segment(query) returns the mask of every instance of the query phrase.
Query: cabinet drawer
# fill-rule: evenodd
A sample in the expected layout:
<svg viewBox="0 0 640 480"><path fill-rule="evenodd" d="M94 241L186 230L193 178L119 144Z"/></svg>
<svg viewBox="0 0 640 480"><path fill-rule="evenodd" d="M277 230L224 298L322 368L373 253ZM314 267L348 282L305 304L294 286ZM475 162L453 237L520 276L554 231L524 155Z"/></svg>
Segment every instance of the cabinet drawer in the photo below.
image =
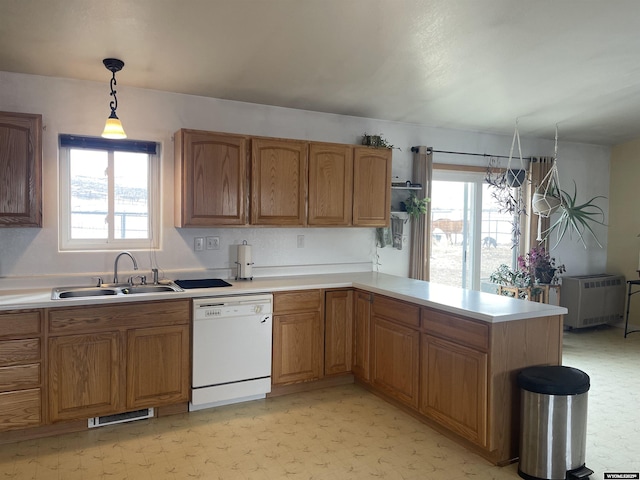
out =
<svg viewBox="0 0 640 480"><path fill-rule="evenodd" d="M41 392L40 388L13 392L0 393L0 431L4 431L39 425L41 422Z"/></svg>
<svg viewBox="0 0 640 480"><path fill-rule="evenodd" d="M422 308L422 328L427 334L449 339L459 344L469 345L468 346L487 351L489 346L489 325L479 322L458 317L430 309Z"/></svg>
<svg viewBox="0 0 640 480"><path fill-rule="evenodd" d="M274 313L279 314L284 313L304 311L318 311L320 310L322 298L320 290L306 290L302 291L298 291L277 293L274 294Z"/></svg>
<svg viewBox="0 0 640 480"><path fill-rule="evenodd" d="M10 366L6 367L0 367L0 392L2 391L17 390L32 387L37 387L40 383L40 363L34 363L36 364Z"/></svg>
<svg viewBox="0 0 640 480"><path fill-rule="evenodd" d="M420 307L416 305L406 303L386 297L376 295L374 298L372 310L375 316L383 317L396 322L411 326L416 328L420 326Z"/></svg>
<svg viewBox="0 0 640 480"><path fill-rule="evenodd" d="M41 357L41 343L40 339L36 338L34 339L8 340L0 342L0 366L5 365L28 363L33 363L39 361Z"/></svg>
<svg viewBox="0 0 640 480"><path fill-rule="evenodd" d="M14 311L16 312L0 313L0 337L35 336L39 335L41 332L41 321L42 315L41 311Z"/></svg>
<svg viewBox="0 0 640 480"><path fill-rule="evenodd" d="M133 302L115 305L62 308L49 310L49 317L48 328L50 334L93 333L99 331L120 329L131 327L174 325L181 324L188 324L190 319L190 300L168 300L167 301L145 302Z"/></svg>

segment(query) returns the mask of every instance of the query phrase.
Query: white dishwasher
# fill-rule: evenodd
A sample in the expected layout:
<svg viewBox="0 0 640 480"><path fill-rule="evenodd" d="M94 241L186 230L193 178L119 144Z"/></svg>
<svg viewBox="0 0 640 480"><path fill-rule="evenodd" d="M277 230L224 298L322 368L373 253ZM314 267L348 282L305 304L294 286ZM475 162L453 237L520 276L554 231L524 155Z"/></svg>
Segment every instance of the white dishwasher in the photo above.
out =
<svg viewBox="0 0 640 480"><path fill-rule="evenodd" d="M192 398L189 407L191 411L261 398L271 391L272 312L273 295L269 294L256 294L254 295L236 295L221 297L193 298Z"/></svg>

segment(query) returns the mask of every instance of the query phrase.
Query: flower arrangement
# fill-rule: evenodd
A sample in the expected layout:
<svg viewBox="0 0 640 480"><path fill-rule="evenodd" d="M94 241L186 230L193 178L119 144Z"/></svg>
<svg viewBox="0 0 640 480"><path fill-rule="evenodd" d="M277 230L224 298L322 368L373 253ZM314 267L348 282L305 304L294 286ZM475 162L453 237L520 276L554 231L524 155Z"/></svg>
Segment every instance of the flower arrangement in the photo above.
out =
<svg viewBox="0 0 640 480"><path fill-rule="evenodd" d="M557 283L558 279L558 275L567 272L564 264L560 265L556 265L555 258L551 257L548 251L543 247L535 247L524 255L520 255L517 260L518 270L529 276L531 284L537 283L546 284Z"/></svg>

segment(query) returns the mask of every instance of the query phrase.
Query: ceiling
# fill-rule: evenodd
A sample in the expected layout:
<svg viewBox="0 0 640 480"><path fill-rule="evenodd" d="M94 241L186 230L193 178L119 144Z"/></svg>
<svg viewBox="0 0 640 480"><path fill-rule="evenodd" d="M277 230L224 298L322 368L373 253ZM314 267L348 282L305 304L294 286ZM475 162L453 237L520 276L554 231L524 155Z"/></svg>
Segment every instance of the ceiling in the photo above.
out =
<svg viewBox="0 0 640 480"><path fill-rule="evenodd" d="M261 0L0 0L0 71L108 82L110 74L101 63L104 57L122 58L126 66L117 76L118 86L131 86L300 109L492 133L511 133L517 117L522 135L552 138L557 123L561 140L612 145L640 137L640 1L630 0Z"/></svg>

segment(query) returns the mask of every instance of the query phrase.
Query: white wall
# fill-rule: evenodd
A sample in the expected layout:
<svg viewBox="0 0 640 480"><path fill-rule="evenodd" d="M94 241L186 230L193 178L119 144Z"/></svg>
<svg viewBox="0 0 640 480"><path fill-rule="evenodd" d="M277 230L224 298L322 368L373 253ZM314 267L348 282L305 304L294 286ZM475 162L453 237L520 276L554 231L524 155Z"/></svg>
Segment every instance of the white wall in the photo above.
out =
<svg viewBox="0 0 640 480"><path fill-rule="evenodd" d="M254 245L255 275L299 273L377 268L383 272L406 276L408 271L408 250L378 249L380 266L375 266L376 252L373 229L351 228L347 229L307 228L177 229L173 227L173 152L172 133L183 128L355 144L364 132L382 133L388 141L403 150L393 150L393 175L409 179L411 159L410 147L416 145L432 146L436 149L507 155L511 144L511 136L502 136L319 113L126 87L120 83L118 87L118 114L130 138L157 141L162 145L163 211L162 247L154 257L167 276L175 278L184 270L212 270L226 278L235 259L234 245L246 240ZM57 175L57 140L60 133L99 135L109 111L108 84L0 72L0 110L43 114L43 206L44 224L42 229L12 228L0 229L0 277L14 278L47 275L78 275L80 279L112 271L115 252L59 252L57 245ZM597 195L608 196L610 147L560 143L560 179L566 189L574 177L584 199ZM587 250L566 239L554 253L559 263L565 263L571 274L595 273L605 268L607 251L590 245ZM523 138L523 155L552 155L553 141ZM221 241L221 251L193 252L193 236L218 235ZM484 165L483 158L435 154L435 162ZM151 267L151 254L140 251L137 255L143 270ZM305 248L296 248L298 235L305 235ZM606 228L598 236L606 246ZM520 120L520 125L526 125L526 117Z"/></svg>

